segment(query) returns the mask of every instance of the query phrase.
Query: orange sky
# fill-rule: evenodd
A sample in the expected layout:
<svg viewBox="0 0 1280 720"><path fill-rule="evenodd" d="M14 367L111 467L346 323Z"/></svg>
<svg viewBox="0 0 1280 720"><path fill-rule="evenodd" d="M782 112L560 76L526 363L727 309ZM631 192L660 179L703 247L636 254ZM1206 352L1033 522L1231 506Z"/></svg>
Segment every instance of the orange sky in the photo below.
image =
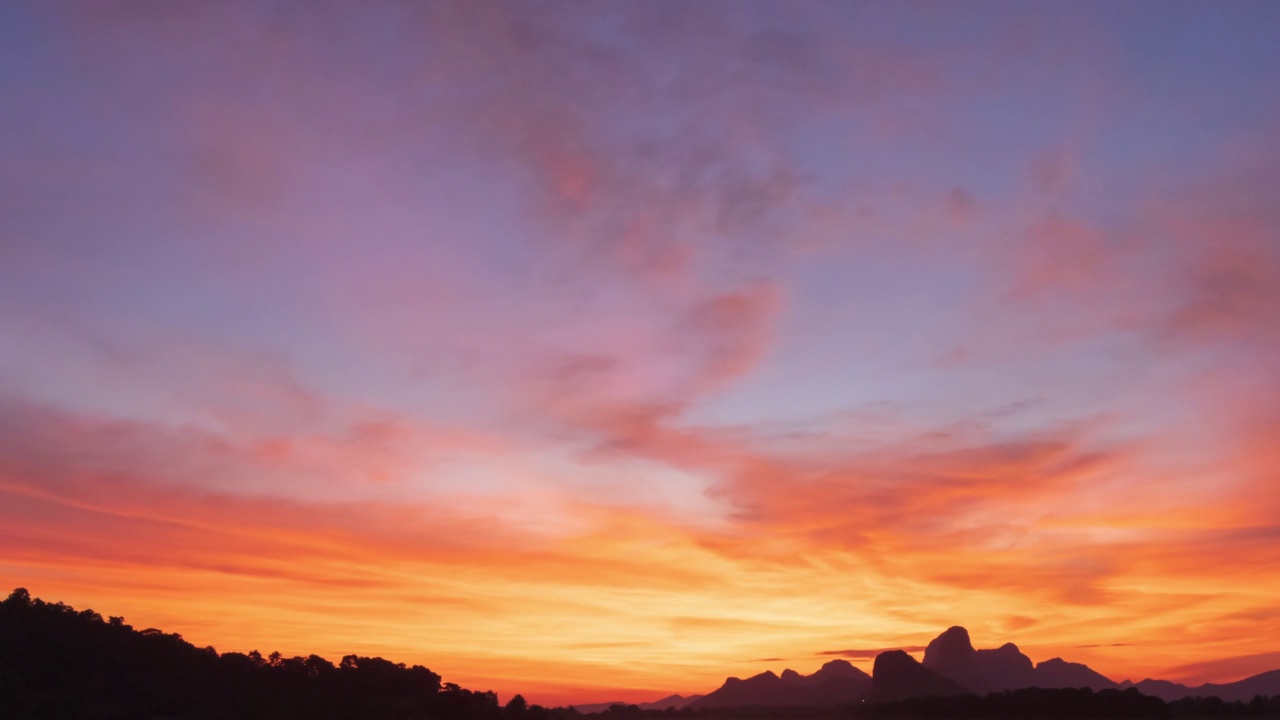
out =
<svg viewBox="0 0 1280 720"><path fill-rule="evenodd" d="M647 701L771 669L809 672L840 655L869 670L874 649L921 647L950 625L966 625L979 648L1015 642L1036 662L1060 655L1120 680L1228 681L1280 666L1280 104L1280 5L1021 3L975 6L749 3L547 5L466 2L368 8L239 2L156 5L129 3L7 3L0 14L0 240L0 583L228 651L376 655L429 667L451 682L543 703Z"/></svg>

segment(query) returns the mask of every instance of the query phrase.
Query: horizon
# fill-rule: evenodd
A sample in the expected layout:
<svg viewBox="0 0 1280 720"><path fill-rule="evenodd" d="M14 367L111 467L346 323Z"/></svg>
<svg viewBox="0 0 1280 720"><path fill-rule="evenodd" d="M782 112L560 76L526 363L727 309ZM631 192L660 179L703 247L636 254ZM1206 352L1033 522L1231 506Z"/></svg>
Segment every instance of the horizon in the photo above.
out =
<svg viewBox="0 0 1280 720"><path fill-rule="evenodd" d="M867 665L881 654L888 652L903 652L920 662L924 661L926 653L924 646L909 646L898 648L883 648L875 650L844 651L838 655L850 654L858 659L852 660L845 656L830 657L832 652L824 653L819 666L811 672L798 672L801 677L811 675L833 664L841 664L860 669L865 660ZM702 691L667 692L660 696L647 699L637 698L628 699L616 698L609 700L564 701L547 707L582 707L619 702L634 704L650 703L674 697L685 699L704 697L717 688ZM156 630L168 634L163 628L152 628L140 629L129 623L126 617L110 617L91 608L77 608L61 602L31 595L26 588L16 588L10 597L25 595L29 602L42 603L50 605L56 604L78 613L91 611L97 614L99 623L110 620L113 625L118 621L128 629L145 634ZM241 652L246 654L256 653L261 657L276 654L276 651L263 652L257 647L249 651L231 650L219 650L205 645L206 650L215 649L219 654ZM746 677L761 675L785 676L789 672L797 672L792 666L788 666L780 671L769 669ZM970 640L967 629L960 626L952 626L931 640L940 640L954 630L963 630L965 638ZM1117 685L1136 684L1140 681L1130 678L1106 678ZM505 696L497 694L499 704L504 704L516 695L524 695L518 692L510 692ZM1048 658L1039 662L1027 656L1035 666L1051 660L1064 660L1069 663L1074 662L1067 658ZM1006 645L1001 643L990 647L971 646L976 650L989 650ZM729 675L724 678L724 682L745 679L739 676ZM1219 684L1245 679L1252 676L1222 680ZM778 658L766 658L754 662L771 662L782 660ZM188 638L181 638L182 640L196 647L201 647L198 643L194 643ZM1280 667L1263 672L1269 674L1280 673ZM1159 681L1180 682L1175 679L1165 678L1154 678ZM477 687L464 689L483 692L489 689ZM449 678L441 677L440 683L452 682ZM873 674L867 667L864 671L869 678ZM382 658L395 663L396 658ZM279 653L283 657L288 658L289 654ZM334 658L323 658L332 663ZM1154 679L1142 677L1142 681ZM405 667L406 663L401 662L400 667ZM304 659L300 654L296 659Z"/></svg>
<svg viewBox="0 0 1280 720"><path fill-rule="evenodd" d="M885 652L904 652L918 661L923 661L925 646L881 647L874 650L827 651L819 653L818 666L807 673L795 670L796 666L788 665L780 670L768 667L750 675L725 675L722 683L732 679L743 679L762 674L772 674L777 677L793 670L804 676L813 674L831 664L841 662L864 671L868 675L872 675L870 668L877 656ZM640 703L660 701L670 697L702 697L718 688L710 688L703 691L678 691L664 692L657 697L647 698L624 698L611 696L612 700L558 701L544 707L562 707L596 705L601 703L618 701L630 703ZM1225 684L1249 678L1260 673L1254 673L1248 675L1236 676L1203 682L1197 682L1192 678L1114 678L1106 677L1116 684L1133 683L1151 679L1162 680L1196 687L1208 683ZM104 619L109 616L89 607L76 607L60 601L48 600L39 596L30 596L32 601L51 603L59 603L79 612L88 610L97 612ZM240 652L245 653L256 652L263 656L279 651L262 652L259 648L253 646L252 650L224 650L224 648L213 648L220 653L231 652ZM1064 660L1070 662L1076 662L1068 657L1057 656L1037 661L1034 657L1027 657L1035 666L1050 660ZM518 694L526 694L516 691L509 691L505 694L498 693L499 703L505 703ZM976 650L993 650L993 648L1004 646L1005 642L992 643L987 646L972 645ZM776 657L767 657L767 659L754 660L755 664L767 664L784 661ZM129 623L129 619L120 616L111 620L119 619L122 623L139 632L146 632ZM285 657L300 657L312 654L310 652L303 651L296 653L279 653ZM203 645L183 636L183 640L197 647L213 647ZM1280 665L1270 670L1263 670L1262 673L1273 673L1280 670ZM475 691L489 691L489 687L466 688ZM958 625L953 625L947 630L959 628L968 633L968 629ZM28 592L26 588L16 588L13 593ZM165 633L170 631L163 628L149 628L146 630L155 629ZM442 683L450 683L454 680L442 677ZM391 657L386 657L388 661L405 663ZM1273 653L1268 658L1280 656L1280 653ZM339 653L338 658L352 653ZM333 661L329 656L323 656L326 660ZM1023 647L1017 649L1026 655ZM415 665L425 665L416 661ZM939 637L935 634L933 639Z"/></svg>
<svg viewBox="0 0 1280 720"><path fill-rule="evenodd" d="M1038 661L1060 656L1116 679L1227 682L1280 666L1280 81L1280 2L679 3L433 2L365 6L249 0L196 3L15 0L0 11L0 583L229 651L373 655L430 668L452 682L546 705L684 696L785 664L808 672L842 653L867 672L875 649L921 647L948 626L966 626L980 648L1011 642Z"/></svg>

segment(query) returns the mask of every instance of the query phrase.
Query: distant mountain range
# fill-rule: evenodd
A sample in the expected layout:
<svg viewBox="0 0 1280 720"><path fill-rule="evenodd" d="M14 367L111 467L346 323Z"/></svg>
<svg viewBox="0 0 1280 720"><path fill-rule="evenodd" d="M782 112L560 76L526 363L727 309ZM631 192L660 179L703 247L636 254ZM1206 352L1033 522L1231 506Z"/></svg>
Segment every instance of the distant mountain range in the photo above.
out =
<svg viewBox="0 0 1280 720"><path fill-rule="evenodd" d="M1232 683L1203 685L1194 688L1162 680L1117 683L1084 665L1055 658L1035 664L1011 642L995 649L975 649L965 627L951 627L927 645L922 663L900 649L884 652L875 658L871 676L843 660L830 661L808 677L787 668L780 676L770 671L744 679L731 677L718 689L696 699L680 699L691 708L716 708L750 706L800 707L841 705L866 700L876 702L967 695L977 695L1028 688L1056 689L1087 688L1093 691L1133 688L1144 694L1171 701L1187 697L1218 697L1227 701L1247 701L1259 695L1270 697L1280 695L1280 669Z"/></svg>
<svg viewBox="0 0 1280 720"><path fill-rule="evenodd" d="M1259 674L1233 683L1221 684L1210 683L1192 687L1168 681L1148 679L1135 683L1126 680L1118 686L1122 688L1134 687L1144 694L1170 701L1186 697L1217 697L1229 702L1242 701L1249 701L1258 696L1272 697L1280 693L1280 669Z"/></svg>
<svg viewBox="0 0 1280 720"><path fill-rule="evenodd" d="M729 677L720 688L690 704L693 708L716 707L732 707L753 705L774 706L828 706L855 702L867 696L872 684L872 677L844 660L832 660L812 675L804 676L788 668L779 676L770 671L745 679Z"/></svg>
<svg viewBox="0 0 1280 720"><path fill-rule="evenodd" d="M654 710L679 709L703 697L702 695L683 696L678 694L674 694L656 701L641 703L627 703L623 701L617 701L600 703L578 704L571 706L577 711L584 714L589 714L607 711L614 705L633 705L646 710Z"/></svg>

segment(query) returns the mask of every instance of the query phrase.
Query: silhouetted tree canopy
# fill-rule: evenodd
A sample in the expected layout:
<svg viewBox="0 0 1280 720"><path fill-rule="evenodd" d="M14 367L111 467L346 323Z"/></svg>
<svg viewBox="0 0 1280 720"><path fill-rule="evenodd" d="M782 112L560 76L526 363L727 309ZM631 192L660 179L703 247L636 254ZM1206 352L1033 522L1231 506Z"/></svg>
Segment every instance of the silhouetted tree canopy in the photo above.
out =
<svg viewBox="0 0 1280 720"><path fill-rule="evenodd" d="M421 666L407 666L376 657L345 656L337 666L320 656L286 658L276 651L264 658L259 652L218 654L213 647L197 648L176 635L153 629L137 631L116 616L107 621L93 611L78 612L62 603L45 603L19 587L0 606L0 720L118 720L150 718L309 720L367 719L372 720L472 719L483 720L551 720L548 710L518 701L501 708L493 692L473 692L452 684L442 685L440 676Z"/></svg>
<svg viewBox="0 0 1280 720"><path fill-rule="evenodd" d="M1221 717L1280 718L1280 696L1254 699L1251 703L1225 702L1218 698L1190 698L1171 703L1143 694L1132 688L1123 690L1055 689L1026 688L981 696L919 698L881 703L865 702L833 707L800 706L796 707L760 706L646 710L634 705L614 705L604 711L583 717L597 717L603 720L639 720L643 719L688 720L1133 720L1165 718L1212 718Z"/></svg>

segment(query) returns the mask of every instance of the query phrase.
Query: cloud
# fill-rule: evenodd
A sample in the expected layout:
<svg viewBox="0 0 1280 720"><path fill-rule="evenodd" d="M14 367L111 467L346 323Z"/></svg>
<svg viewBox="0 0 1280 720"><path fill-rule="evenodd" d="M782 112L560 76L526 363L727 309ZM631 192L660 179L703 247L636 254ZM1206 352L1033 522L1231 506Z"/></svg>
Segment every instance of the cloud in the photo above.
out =
<svg viewBox="0 0 1280 720"><path fill-rule="evenodd" d="M1075 647L1082 648L1095 648L1118 647L1126 647L1133 646L1135 643L1110 643L1106 644L1096 644L1080 645Z"/></svg>
<svg viewBox="0 0 1280 720"><path fill-rule="evenodd" d="M780 301L778 287L766 284L759 284L741 291L716 295L698 303L689 312L685 320L676 330L680 344L694 348L691 354L704 356L703 381L713 385L729 380L746 373L753 368L768 346L770 328Z"/></svg>
<svg viewBox="0 0 1280 720"><path fill-rule="evenodd" d="M457 106L460 118L451 126L486 157L497 151L520 168L538 204L530 208L532 219L548 225L549 250L567 252L571 267L619 273L631 281L666 283L673 277L723 276L730 267L762 267L808 231L807 212L829 200L801 171L786 147L785 133L807 116L787 109L814 103L860 115L900 114L885 99L932 93L941 82L936 59L890 46L828 43L819 8L800 13L819 16L793 30L781 30L697 9L633 8L594 19L614 28L628 42L607 44L573 29L560 6L534 15L512 5L502 11L443 5L434 8L431 24L441 35L433 80L477 88ZM642 121L656 105L664 109L661 120Z"/></svg>
<svg viewBox="0 0 1280 720"><path fill-rule="evenodd" d="M1196 685L1206 682L1228 682L1248 677L1275 669L1280 666L1280 652L1269 652L1209 660L1177 666L1169 669L1169 679L1186 684Z"/></svg>
<svg viewBox="0 0 1280 720"><path fill-rule="evenodd" d="M833 656L858 659L873 659L882 653L896 650L900 650L909 653L919 653L925 650L925 646L905 646L903 647L895 647L871 649L851 649L822 651L815 654L822 656Z"/></svg>
<svg viewBox="0 0 1280 720"><path fill-rule="evenodd" d="M477 626L505 638L511 688L600 685L574 664L581 659L574 650L559 660L546 647L614 638L593 652L629 660L631 670L609 682L659 688L665 675L663 658L634 651L657 635L681 642L706 660L700 684L711 685L731 659L772 643L725 634L725 628L769 628L785 637L791 630L794 599L746 597L743 588L763 581L760 570L706 550L697 533L658 509L633 509L587 504L567 497L539 505L526 493L505 492L498 503L481 493L456 490L442 495L356 499L349 491L327 499L317 492L282 494L281 476L310 468L308 457L293 452L271 453L203 430L100 418L22 403L8 403L0 414L4 430L0 461L5 578L40 575L33 592L127 616L135 624L163 627L228 651L266 645L287 652L373 652L425 662L457 680L504 676L490 655L469 649ZM401 437L405 428L374 424L354 427L353 436L378 445ZM335 617L358 617L319 642L317 633ZM416 641L387 640L426 632L433 638L427 651ZM531 671L524 657L536 657L547 670Z"/></svg>
<svg viewBox="0 0 1280 720"><path fill-rule="evenodd" d="M1049 194L1061 193L1070 185L1077 170L1075 166L1077 158L1063 149L1056 149L1041 154L1032 159L1028 172L1037 189L1041 192Z"/></svg>

